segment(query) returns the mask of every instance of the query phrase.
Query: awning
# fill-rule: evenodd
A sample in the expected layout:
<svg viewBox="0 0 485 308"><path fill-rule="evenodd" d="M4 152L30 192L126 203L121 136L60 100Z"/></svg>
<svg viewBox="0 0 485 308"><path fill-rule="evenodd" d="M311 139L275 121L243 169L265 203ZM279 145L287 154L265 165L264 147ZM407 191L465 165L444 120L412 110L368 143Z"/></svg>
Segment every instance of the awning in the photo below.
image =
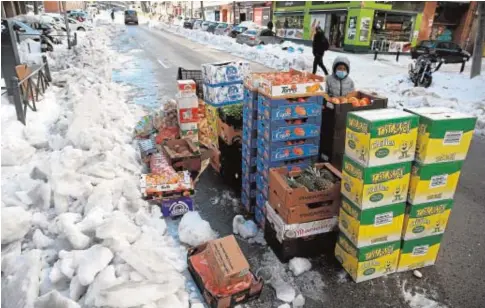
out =
<svg viewBox="0 0 485 308"><path fill-rule="evenodd" d="M319 13L337 12L345 12L349 10L347 9L319 9L317 10L310 10L309 12L310 14Z"/></svg>
<svg viewBox="0 0 485 308"><path fill-rule="evenodd" d="M280 11L276 11L275 10L274 15L304 15L304 11L286 11L282 12Z"/></svg>

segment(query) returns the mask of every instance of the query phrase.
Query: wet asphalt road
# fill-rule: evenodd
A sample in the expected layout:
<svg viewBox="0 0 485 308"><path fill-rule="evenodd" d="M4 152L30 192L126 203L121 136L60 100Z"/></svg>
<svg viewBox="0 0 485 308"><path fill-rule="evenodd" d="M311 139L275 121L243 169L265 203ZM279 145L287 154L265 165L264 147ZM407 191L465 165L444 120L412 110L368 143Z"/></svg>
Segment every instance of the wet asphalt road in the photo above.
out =
<svg viewBox="0 0 485 308"><path fill-rule="evenodd" d="M464 165L458 190L455 195L455 202L441 248L437 265L420 270L424 278L418 279L410 273L402 273L357 284L350 280L332 255L312 259L313 270L295 278L288 271L288 266L280 263L268 247L249 243L245 240L239 239L242 248L255 271L261 268L290 282L306 299L306 307L434 307L455 307L474 308L485 307L485 139L475 136L467 160ZM175 35L141 26L127 26L127 31L120 40L125 50L134 49L140 58L140 69L146 77L131 82L132 87L142 89L133 95L133 99L141 100L149 109L156 106L166 99L174 96L176 73L179 66L189 69L199 69L202 63L222 61L236 58L229 54L217 51ZM199 180L195 200L201 214L222 237L232 233L232 218L238 211L238 207L234 205L238 198L216 173L209 167ZM283 303L275 298L275 292L270 286L266 286L259 300L249 303L244 307L277 307ZM254 64L252 68L256 71L266 70L262 65ZM406 299L415 301L406 303ZM148 81L150 87L145 86Z"/></svg>

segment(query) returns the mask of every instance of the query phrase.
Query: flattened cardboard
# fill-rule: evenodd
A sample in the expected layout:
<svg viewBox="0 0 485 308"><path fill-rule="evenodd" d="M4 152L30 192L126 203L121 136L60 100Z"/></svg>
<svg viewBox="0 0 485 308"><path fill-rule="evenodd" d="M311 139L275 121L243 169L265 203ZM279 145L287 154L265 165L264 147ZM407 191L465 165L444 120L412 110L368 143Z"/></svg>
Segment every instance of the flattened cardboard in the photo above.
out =
<svg viewBox="0 0 485 308"><path fill-rule="evenodd" d="M235 284L243 280L245 276L249 271L249 265L236 240L233 234L225 237L208 242L206 254L208 260L210 260L209 264L216 278L217 284L220 286Z"/></svg>
<svg viewBox="0 0 485 308"><path fill-rule="evenodd" d="M199 171L201 166L201 155L199 150L195 144L189 139L175 139L173 140L168 140L163 147L163 150L166 155L169 164L172 165L175 170L180 170ZM191 153L190 155L182 156L178 153L173 150L173 147L177 145L184 146L188 147Z"/></svg>

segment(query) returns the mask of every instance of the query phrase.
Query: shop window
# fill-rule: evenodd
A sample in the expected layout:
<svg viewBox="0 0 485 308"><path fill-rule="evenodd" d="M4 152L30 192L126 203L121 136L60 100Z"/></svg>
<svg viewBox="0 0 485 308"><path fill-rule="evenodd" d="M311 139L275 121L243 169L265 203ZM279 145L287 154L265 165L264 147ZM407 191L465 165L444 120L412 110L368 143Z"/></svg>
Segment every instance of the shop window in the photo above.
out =
<svg viewBox="0 0 485 308"><path fill-rule="evenodd" d="M406 42L412 40L412 33L414 22L414 16L410 15L406 15L397 13L391 13L387 12L377 11L375 14L374 19L372 37L373 40L380 40L395 41Z"/></svg>
<svg viewBox="0 0 485 308"><path fill-rule="evenodd" d="M303 39L303 25L304 15L283 15L281 16L275 16L274 24L277 36L288 38L299 39Z"/></svg>

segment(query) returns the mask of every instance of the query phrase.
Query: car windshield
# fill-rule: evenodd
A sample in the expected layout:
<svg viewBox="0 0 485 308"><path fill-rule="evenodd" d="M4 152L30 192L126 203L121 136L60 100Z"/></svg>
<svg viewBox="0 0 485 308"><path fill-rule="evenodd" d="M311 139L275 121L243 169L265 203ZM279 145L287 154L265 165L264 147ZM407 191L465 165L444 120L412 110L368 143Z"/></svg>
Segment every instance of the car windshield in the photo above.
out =
<svg viewBox="0 0 485 308"><path fill-rule="evenodd" d="M210 24L209 22L205 22L201 24L205 26L207 25L211 25Z"/></svg>
<svg viewBox="0 0 485 308"><path fill-rule="evenodd" d="M136 11L132 10L127 10L126 12L125 10L125 15L132 16L136 16Z"/></svg>
<svg viewBox="0 0 485 308"><path fill-rule="evenodd" d="M228 26L228 24L222 23L218 25L217 28L227 28Z"/></svg>
<svg viewBox="0 0 485 308"><path fill-rule="evenodd" d="M245 34L250 35L257 35L258 31L256 30L249 30L245 32Z"/></svg>
<svg viewBox="0 0 485 308"><path fill-rule="evenodd" d="M35 30L31 28L31 27L24 23L19 21L15 21L15 22L18 26L23 28L27 30L25 31L31 32L35 32Z"/></svg>
<svg viewBox="0 0 485 308"><path fill-rule="evenodd" d="M423 47L425 47L430 48L435 46L435 43L432 41L422 41L420 45Z"/></svg>

